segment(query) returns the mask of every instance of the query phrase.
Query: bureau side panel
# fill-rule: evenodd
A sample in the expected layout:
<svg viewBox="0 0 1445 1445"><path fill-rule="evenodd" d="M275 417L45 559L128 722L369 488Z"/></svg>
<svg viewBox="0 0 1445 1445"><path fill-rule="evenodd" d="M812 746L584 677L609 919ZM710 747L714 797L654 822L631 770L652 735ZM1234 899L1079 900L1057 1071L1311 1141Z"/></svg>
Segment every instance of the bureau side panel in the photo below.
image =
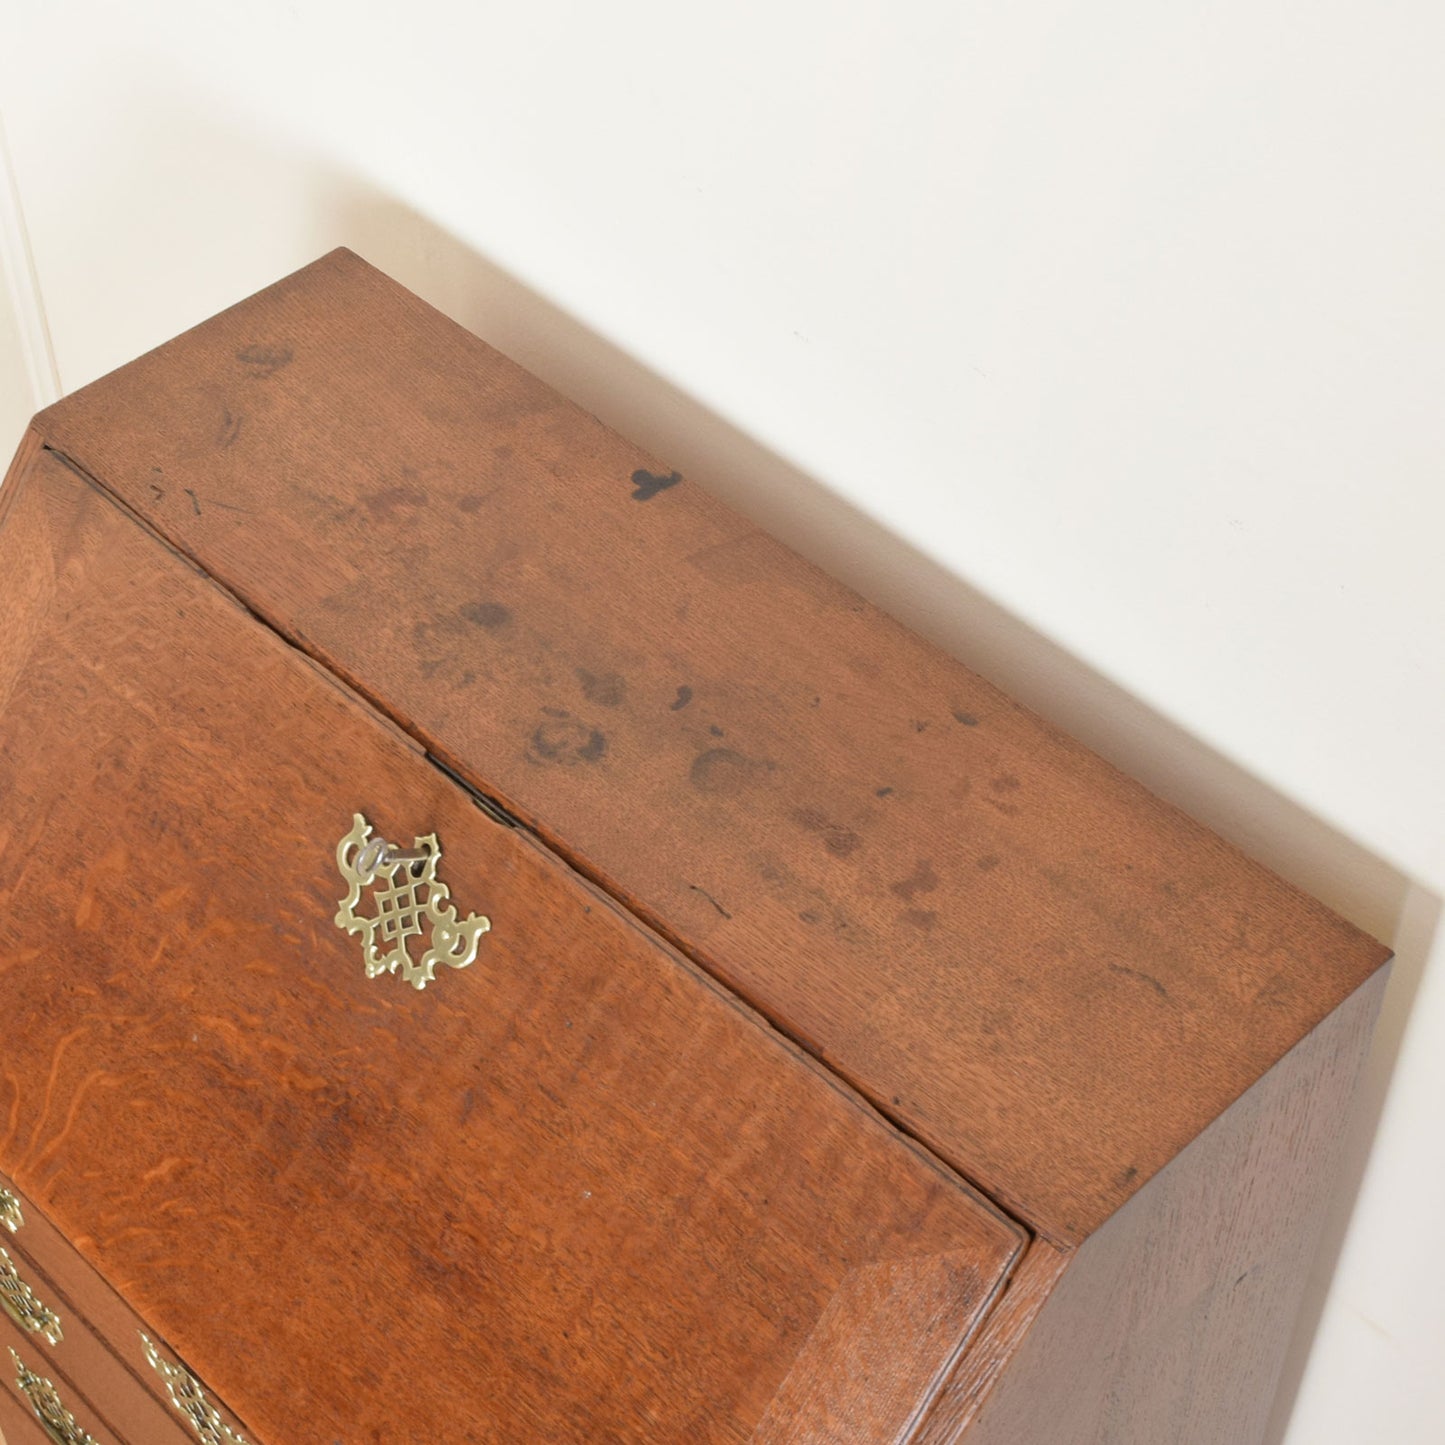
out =
<svg viewBox="0 0 1445 1445"><path fill-rule="evenodd" d="M1256 1445L1264 1431L1336 1175L1349 1109L1385 984L1383 973L1362 987L1083 1245L1001 1370L998 1359L970 1349L946 1387L913 1445Z"/></svg>

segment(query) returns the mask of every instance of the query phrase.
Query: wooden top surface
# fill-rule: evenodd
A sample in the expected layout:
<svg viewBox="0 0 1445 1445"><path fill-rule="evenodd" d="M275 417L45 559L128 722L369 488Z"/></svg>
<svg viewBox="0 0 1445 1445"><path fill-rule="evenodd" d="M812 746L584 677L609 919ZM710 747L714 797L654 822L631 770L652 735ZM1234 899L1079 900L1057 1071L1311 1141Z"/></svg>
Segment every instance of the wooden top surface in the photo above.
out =
<svg viewBox="0 0 1445 1445"><path fill-rule="evenodd" d="M40 433L277 628L355 687L864 1093L917 1138L1045 1236L1067 1244L1086 1236L1384 960L1386 951L868 605L350 254L341 250L42 413Z"/></svg>
<svg viewBox="0 0 1445 1445"><path fill-rule="evenodd" d="M955 1356L1021 1247L1026 1235L847 1089L525 834L492 821L413 745L47 453L10 498L0 541L8 626L0 638L0 1168L190 1366L270 1445L357 1438L397 1441L765 1441L825 1437L824 1421L872 1410L873 1438L895 1438ZM395 842L438 833L442 876L460 910L492 917L475 963L416 991L397 976L365 977L359 941L337 929L337 845L358 810Z"/></svg>

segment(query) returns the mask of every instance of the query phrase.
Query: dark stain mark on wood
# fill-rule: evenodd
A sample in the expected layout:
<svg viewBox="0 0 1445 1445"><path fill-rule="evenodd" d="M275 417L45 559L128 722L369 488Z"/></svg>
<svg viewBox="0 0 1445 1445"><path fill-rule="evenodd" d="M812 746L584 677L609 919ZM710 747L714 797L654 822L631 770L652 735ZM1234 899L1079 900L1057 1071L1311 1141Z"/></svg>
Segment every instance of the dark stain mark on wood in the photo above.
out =
<svg viewBox="0 0 1445 1445"><path fill-rule="evenodd" d="M709 731L710 735L720 738L725 735L723 729L714 724L709 726Z"/></svg>
<svg viewBox="0 0 1445 1445"><path fill-rule="evenodd" d="M460 498L457 503L458 509L466 513L476 513L485 503L486 497L479 494L467 494Z"/></svg>
<svg viewBox="0 0 1445 1445"><path fill-rule="evenodd" d="M333 524L338 524L348 521L356 515L357 508L333 493L309 487L297 480L295 487L296 494L310 502L315 510L322 514L318 520L323 520Z"/></svg>
<svg viewBox="0 0 1445 1445"><path fill-rule="evenodd" d="M891 786L884 786L875 790L875 797L884 798L893 794L894 790Z"/></svg>
<svg viewBox="0 0 1445 1445"><path fill-rule="evenodd" d="M1265 985L1254 993L1253 1002L1262 1007L1277 1007L1291 1005L1296 995L1296 988L1287 976L1277 972L1272 975Z"/></svg>
<svg viewBox="0 0 1445 1445"><path fill-rule="evenodd" d="M920 733L928 728L929 724L927 720L914 720L912 724L915 732Z"/></svg>
<svg viewBox="0 0 1445 1445"><path fill-rule="evenodd" d="M584 695L590 701L604 707L617 707L624 701L626 690L625 680L617 673L594 674L582 668L576 668L576 675Z"/></svg>
<svg viewBox="0 0 1445 1445"><path fill-rule="evenodd" d="M1151 988L1162 998L1168 1000L1170 996L1168 991L1160 981L1146 972L1114 964L1108 965L1110 971L1125 976L1133 978Z"/></svg>
<svg viewBox="0 0 1445 1445"><path fill-rule="evenodd" d="M651 473L643 468L632 472L631 480L635 488L631 494L633 499L641 501L650 500L661 492L678 484L683 480L681 474L675 471L666 476Z"/></svg>
<svg viewBox="0 0 1445 1445"><path fill-rule="evenodd" d="M798 915L804 923L823 925L839 936L837 941L844 944L862 943L866 935L850 931L851 919L824 889L798 876L783 858L775 855L765 855L757 860L758 875L766 892Z"/></svg>
<svg viewBox="0 0 1445 1445"><path fill-rule="evenodd" d="M208 497L206 506L246 515L254 515L250 509L226 502L220 501L212 497Z"/></svg>
<svg viewBox="0 0 1445 1445"><path fill-rule="evenodd" d="M1022 785L1019 779L1010 773L990 779L989 788L993 796L985 796L983 800L1000 813L1009 817L1017 816L1019 810L1017 804L1005 799L1019 791Z"/></svg>
<svg viewBox="0 0 1445 1445"><path fill-rule="evenodd" d="M815 809L794 809L791 815L794 821L805 830L819 835L828 851L838 857L847 857L857 850L862 840L858 834L832 821Z"/></svg>
<svg viewBox="0 0 1445 1445"><path fill-rule="evenodd" d="M910 877L890 883L890 892L910 903L917 895L933 891L939 886L939 879L928 859L919 859Z"/></svg>
<svg viewBox="0 0 1445 1445"><path fill-rule="evenodd" d="M691 765L689 775L692 786L701 792L718 796L732 796L742 791L760 772L772 770L775 765L769 762L757 762L729 747L715 747L698 754Z"/></svg>
<svg viewBox="0 0 1445 1445"><path fill-rule="evenodd" d="M455 616L446 616L433 621L417 620L411 631L416 651L429 661L437 663L448 660L454 647L456 638L466 631L464 622Z"/></svg>
<svg viewBox="0 0 1445 1445"><path fill-rule="evenodd" d="M982 871L990 871L999 866L1001 859L999 855L993 854L981 855L977 860L976 866Z"/></svg>
<svg viewBox="0 0 1445 1445"><path fill-rule="evenodd" d="M908 909L901 915L904 922L923 930L929 930L936 924L938 916L937 912L932 910Z"/></svg>
<svg viewBox="0 0 1445 1445"><path fill-rule="evenodd" d="M670 710L676 711L684 708L692 701L693 691L689 685L680 685L677 689L676 699L670 706Z"/></svg>
<svg viewBox="0 0 1445 1445"><path fill-rule="evenodd" d="M293 351L288 346L257 343L248 346L236 352L236 359L248 369L249 374L259 378L269 377L291 363L294 358Z"/></svg>
<svg viewBox="0 0 1445 1445"><path fill-rule="evenodd" d="M183 489L191 499L194 514L198 517L202 515L201 509L196 492L190 488Z"/></svg>
<svg viewBox="0 0 1445 1445"><path fill-rule="evenodd" d="M223 408L221 420L216 439L216 444L219 449L226 449L233 445L238 438L244 418L242 414L233 414L229 409Z"/></svg>
<svg viewBox="0 0 1445 1445"><path fill-rule="evenodd" d="M984 1036L992 1038L1001 1036L1007 1037L1012 1034L1014 1027L1014 1016L1012 1010L1005 1008L992 1008L984 1011L981 1017L981 1031Z"/></svg>
<svg viewBox="0 0 1445 1445"><path fill-rule="evenodd" d="M477 626L489 631L495 631L511 620L510 610L500 603L488 601L464 604L460 609L462 617Z"/></svg>
<svg viewBox="0 0 1445 1445"><path fill-rule="evenodd" d="M966 711L959 709L953 709L952 714L953 718L962 725L969 727L975 727L979 725L979 719L974 715Z"/></svg>
<svg viewBox="0 0 1445 1445"><path fill-rule="evenodd" d="M429 501L429 495L425 490L407 486L394 486L360 497L374 519L388 522L400 509L425 507Z"/></svg>
<svg viewBox="0 0 1445 1445"><path fill-rule="evenodd" d="M606 753L606 737L601 731L563 712L544 708L543 712L548 715L532 734L527 752L528 760L568 765L598 762Z"/></svg>
<svg viewBox="0 0 1445 1445"><path fill-rule="evenodd" d="M733 915L729 912L706 890L697 885L688 883L688 887L703 898L725 919L730 920Z"/></svg>
<svg viewBox="0 0 1445 1445"><path fill-rule="evenodd" d="M158 502L164 499L165 495L165 490L154 483L150 483L150 488L153 494L153 500Z"/></svg>

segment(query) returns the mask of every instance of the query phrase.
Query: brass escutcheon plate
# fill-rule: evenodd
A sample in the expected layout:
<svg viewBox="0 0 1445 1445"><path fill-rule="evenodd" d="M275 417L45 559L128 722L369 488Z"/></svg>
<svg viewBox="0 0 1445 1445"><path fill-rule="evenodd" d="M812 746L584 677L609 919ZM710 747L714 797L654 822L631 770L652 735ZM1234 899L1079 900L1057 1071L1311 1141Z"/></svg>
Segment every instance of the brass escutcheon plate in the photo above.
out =
<svg viewBox="0 0 1445 1445"><path fill-rule="evenodd" d="M61 1320L58 1315L41 1301L21 1276L17 1266L5 1249L0 1248L0 1307L16 1324L29 1333L40 1336L53 1346L61 1343L63 1336Z"/></svg>
<svg viewBox="0 0 1445 1445"><path fill-rule="evenodd" d="M360 935L363 961L368 979L384 973L398 974L419 991L434 979L437 965L463 969L475 960L480 939L491 927L488 917L473 914L461 921L446 886L436 877L442 849L435 834L416 837L413 850L403 851L372 833L372 827L360 813L354 815L352 828L337 845L336 863L348 890L335 917L335 924L348 934ZM419 958L413 956L411 941L426 936ZM374 912L357 911L367 890Z"/></svg>
<svg viewBox="0 0 1445 1445"><path fill-rule="evenodd" d="M227 1426L207 1398L202 1386L188 1370L165 1359L151 1340L142 1332L140 1336L148 1363L157 1371L165 1385L173 1407L181 1416L202 1445L247 1445L246 1441Z"/></svg>
<svg viewBox="0 0 1445 1445"><path fill-rule="evenodd" d="M72 1414L67 1410L56 1388L50 1380L40 1376L28 1368L12 1347L10 1353L16 1372L16 1387L29 1403L47 1438L56 1445L98 1445L94 1438L79 1425Z"/></svg>

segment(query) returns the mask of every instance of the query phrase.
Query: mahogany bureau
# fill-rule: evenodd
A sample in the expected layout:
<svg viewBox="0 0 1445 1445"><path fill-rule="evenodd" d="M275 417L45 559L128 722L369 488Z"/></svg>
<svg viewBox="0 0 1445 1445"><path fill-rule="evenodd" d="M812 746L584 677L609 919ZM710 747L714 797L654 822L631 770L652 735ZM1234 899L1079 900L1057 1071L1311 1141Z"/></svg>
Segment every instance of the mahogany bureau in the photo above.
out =
<svg viewBox="0 0 1445 1445"><path fill-rule="evenodd" d="M943 656L347 252L340 250L37 416L0 491L0 1359L0 1430L9 1444L436 1442L911 1442L932 1445L1247 1445L1260 1439L1331 1182L1337 1140L1383 984L1384 949Z"/></svg>

